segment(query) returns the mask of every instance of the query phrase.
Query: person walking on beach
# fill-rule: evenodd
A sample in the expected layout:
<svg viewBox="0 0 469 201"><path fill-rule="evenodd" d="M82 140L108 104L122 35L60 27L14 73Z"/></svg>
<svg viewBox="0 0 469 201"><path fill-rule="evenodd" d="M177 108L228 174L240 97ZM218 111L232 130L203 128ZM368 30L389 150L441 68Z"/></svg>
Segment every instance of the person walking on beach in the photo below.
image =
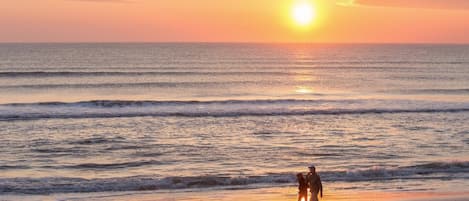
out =
<svg viewBox="0 0 469 201"><path fill-rule="evenodd" d="M297 176L298 181L299 185L298 189L299 187L298 201L308 201L308 183L304 177L302 173L298 173ZM304 198L304 200L301 199Z"/></svg>
<svg viewBox="0 0 469 201"><path fill-rule="evenodd" d="M310 201L318 201L318 194L319 192L322 199L323 195L323 190L322 183L320 177L316 172L315 166L313 165L311 165L307 168L309 168L309 172L306 177L307 182L308 182L311 194Z"/></svg>

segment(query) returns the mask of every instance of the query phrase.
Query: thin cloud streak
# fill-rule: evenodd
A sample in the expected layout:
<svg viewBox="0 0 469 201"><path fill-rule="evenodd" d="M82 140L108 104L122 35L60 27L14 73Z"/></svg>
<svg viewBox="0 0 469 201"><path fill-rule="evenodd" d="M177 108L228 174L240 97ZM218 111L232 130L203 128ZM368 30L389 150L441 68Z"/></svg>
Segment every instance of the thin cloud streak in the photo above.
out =
<svg viewBox="0 0 469 201"><path fill-rule="evenodd" d="M465 10L469 9L469 0L338 0L336 5L345 6L366 6L389 7L413 8L431 9L448 9Z"/></svg>
<svg viewBox="0 0 469 201"><path fill-rule="evenodd" d="M134 3L134 1L128 0L68 0L66 1L71 1L86 2L91 2L106 3Z"/></svg>

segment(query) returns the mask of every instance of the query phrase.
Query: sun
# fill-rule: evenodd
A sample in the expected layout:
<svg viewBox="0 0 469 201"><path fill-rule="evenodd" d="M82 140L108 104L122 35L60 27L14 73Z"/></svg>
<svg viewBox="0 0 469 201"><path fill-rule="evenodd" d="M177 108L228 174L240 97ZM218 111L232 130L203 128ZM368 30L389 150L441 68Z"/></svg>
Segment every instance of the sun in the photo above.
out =
<svg viewBox="0 0 469 201"><path fill-rule="evenodd" d="M299 1L294 4L292 8L292 18L295 24L299 26L307 26L311 25L314 21L316 17L317 12L315 7L312 2L305 0L301 1Z"/></svg>

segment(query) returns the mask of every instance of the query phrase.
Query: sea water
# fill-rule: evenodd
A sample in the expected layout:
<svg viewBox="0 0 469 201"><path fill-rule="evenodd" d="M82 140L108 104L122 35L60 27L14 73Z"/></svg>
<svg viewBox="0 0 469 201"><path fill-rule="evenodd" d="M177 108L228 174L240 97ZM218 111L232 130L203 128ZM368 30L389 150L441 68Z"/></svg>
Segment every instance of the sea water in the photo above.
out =
<svg viewBox="0 0 469 201"><path fill-rule="evenodd" d="M200 43L110 44L0 44L0 195L44 195L62 193L116 192L159 190L205 190L256 188L295 185L295 173L307 171L307 166L314 162L328 190L354 189L367 190L413 191L464 190L469 184L469 45L383 45L293 44L206 44Z"/></svg>

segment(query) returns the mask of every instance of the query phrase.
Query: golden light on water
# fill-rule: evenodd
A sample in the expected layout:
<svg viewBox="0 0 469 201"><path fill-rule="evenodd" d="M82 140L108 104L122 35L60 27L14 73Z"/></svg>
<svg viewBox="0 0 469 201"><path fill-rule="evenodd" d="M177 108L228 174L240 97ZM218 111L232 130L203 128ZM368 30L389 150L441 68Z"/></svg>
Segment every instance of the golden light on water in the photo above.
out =
<svg viewBox="0 0 469 201"><path fill-rule="evenodd" d="M310 87L302 86L298 86L295 91L296 93L301 94L310 94L314 92L314 90Z"/></svg>
<svg viewBox="0 0 469 201"><path fill-rule="evenodd" d="M297 75L299 76L295 76L294 79L296 81L313 81L317 79L311 75Z"/></svg>

